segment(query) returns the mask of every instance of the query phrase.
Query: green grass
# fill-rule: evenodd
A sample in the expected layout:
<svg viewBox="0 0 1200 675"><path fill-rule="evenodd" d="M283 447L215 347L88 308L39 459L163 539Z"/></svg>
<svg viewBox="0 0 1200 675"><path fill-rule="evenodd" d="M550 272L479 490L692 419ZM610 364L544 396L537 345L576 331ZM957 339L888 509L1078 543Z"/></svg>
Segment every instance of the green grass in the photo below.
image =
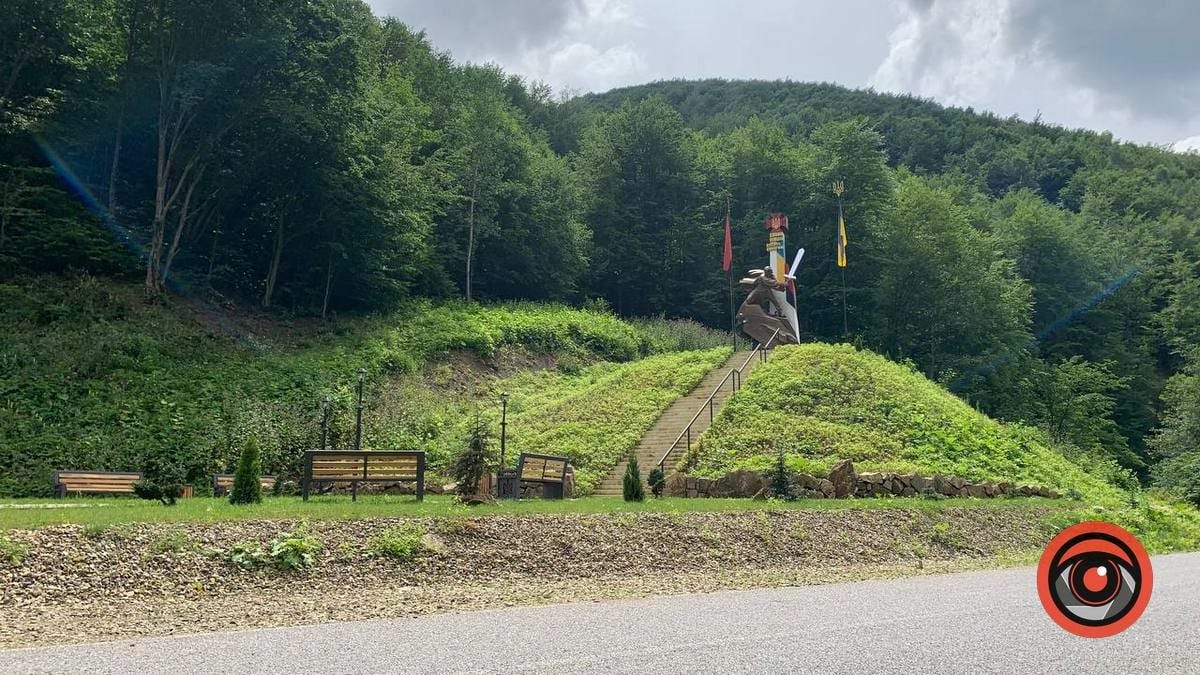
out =
<svg viewBox="0 0 1200 675"><path fill-rule="evenodd" d="M68 278L44 277L0 284L0 487L0 496L49 496L54 469L139 470L147 454L162 452L178 460L188 472L188 481L203 487L212 472L231 470L245 440L254 434L262 444L264 471L296 475L301 451L318 446L320 400L327 395L333 400L332 443L345 448L353 435L355 371L367 369L364 447L429 450L434 469L448 456L458 439L442 437L454 424L458 409L444 404L442 392L422 388L421 369L450 352L465 352L487 359L508 348L532 354L550 354L580 367L598 360L625 362L650 353L690 347L705 334L651 320L639 328L608 313L553 304L516 303L495 305L417 302L390 315L344 319L328 323L310 319L287 320L194 305L179 298L146 300L139 286L84 276Z"/></svg>
<svg viewBox="0 0 1200 675"><path fill-rule="evenodd" d="M1115 496L1114 488L1100 477L1081 468L1050 447L1042 434L1030 428L996 422L913 370L875 354L846 345L810 344L778 348L768 362L756 368L741 390L728 402L694 453L698 474L716 476L735 468L769 469L781 449L793 468L823 475L836 460L852 459L859 471L891 471L903 473L959 475L967 480L1039 485L1096 496Z"/></svg>
<svg viewBox="0 0 1200 675"><path fill-rule="evenodd" d="M584 494L589 493L610 470L633 449L659 416L679 397L691 391L710 370L728 359L732 348L720 347L708 350L660 355L625 364L600 364L586 368L578 377L551 372L526 373L509 380L513 405L510 416L508 450L513 461L521 451L566 455L575 467L577 489Z"/></svg>
<svg viewBox="0 0 1200 675"><path fill-rule="evenodd" d="M0 530L29 529L58 524L76 524L96 527L135 523L205 523L247 520L304 520L311 521L395 517L437 517L452 520L471 516L494 515L726 512L786 509L908 509L937 510L954 507L987 508L1022 508L1034 504L1059 508L1073 508L1066 503L1040 499L979 500L866 499L842 500L755 501L748 499L696 499L674 498L650 499L640 503L605 497L584 497L579 499L503 501L493 505L465 507L449 496L429 496L421 503L408 496L369 495L352 502L347 496L319 496L304 502L298 497L268 497L259 505L233 506L223 499L199 498L180 500L174 508L143 500L119 498L79 498L64 500L10 500L0 503ZM4 508L11 504L65 504L77 505L81 508L25 509Z"/></svg>

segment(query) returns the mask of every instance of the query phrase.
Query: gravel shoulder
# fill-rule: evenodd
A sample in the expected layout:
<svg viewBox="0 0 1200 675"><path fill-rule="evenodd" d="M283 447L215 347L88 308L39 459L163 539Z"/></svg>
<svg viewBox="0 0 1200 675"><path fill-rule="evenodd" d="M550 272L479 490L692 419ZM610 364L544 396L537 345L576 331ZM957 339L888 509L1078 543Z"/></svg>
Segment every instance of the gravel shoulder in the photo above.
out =
<svg viewBox="0 0 1200 675"><path fill-rule="evenodd" d="M560 603L745 588L806 585L1029 563L1053 533L1054 506L996 506L937 509L835 510L821 509L726 513L496 516L444 519L377 519L310 523L306 528L323 545L311 568L296 571L244 570L227 561L227 550L241 542L265 542L301 524L285 520L178 525L142 524L91 531L72 525L9 533L27 549L17 566L0 567L0 648L76 643L121 638L457 612L517 605ZM395 526L416 522L427 532L425 550L410 561L372 555L369 542Z"/></svg>

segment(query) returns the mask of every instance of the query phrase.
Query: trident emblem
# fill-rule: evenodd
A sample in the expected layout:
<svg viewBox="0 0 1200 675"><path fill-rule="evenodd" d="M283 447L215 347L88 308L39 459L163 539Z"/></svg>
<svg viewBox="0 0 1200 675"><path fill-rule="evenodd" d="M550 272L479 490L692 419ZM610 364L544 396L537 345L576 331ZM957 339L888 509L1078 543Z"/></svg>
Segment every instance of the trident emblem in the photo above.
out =
<svg viewBox="0 0 1200 675"><path fill-rule="evenodd" d="M844 191L844 182L840 180L835 180L832 185L834 194L838 197L841 197Z"/></svg>

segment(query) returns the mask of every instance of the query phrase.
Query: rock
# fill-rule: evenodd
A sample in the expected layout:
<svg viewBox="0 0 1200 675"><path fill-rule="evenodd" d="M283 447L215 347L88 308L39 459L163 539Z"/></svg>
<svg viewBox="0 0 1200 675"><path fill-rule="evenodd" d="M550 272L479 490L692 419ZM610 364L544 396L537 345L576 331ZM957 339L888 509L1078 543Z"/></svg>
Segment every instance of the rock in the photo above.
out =
<svg viewBox="0 0 1200 675"><path fill-rule="evenodd" d="M987 496L986 490L983 485L967 484L962 489L961 493L968 497L979 498L983 498Z"/></svg>
<svg viewBox="0 0 1200 675"><path fill-rule="evenodd" d="M885 475L877 472L866 472L858 475L858 480L862 482L873 484L882 484L885 480Z"/></svg>
<svg viewBox="0 0 1200 675"><path fill-rule="evenodd" d="M752 497L765 487L767 482L759 472L744 469L740 469L729 473L719 479L713 481L709 490L709 497L732 497L741 498Z"/></svg>
<svg viewBox="0 0 1200 675"><path fill-rule="evenodd" d="M910 486L904 486L899 494L902 496L914 496L918 493Z"/></svg>
<svg viewBox="0 0 1200 675"><path fill-rule="evenodd" d="M835 498L835 488L833 483L826 479L820 479L817 488L823 495L826 498Z"/></svg>
<svg viewBox="0 0 1200 675"><path fill-rule="evenodd" d="M850 460L843 460L834 465L827 476L827 480L833 485L834 491L835 498L845 498L850 496L854 493L857 480L857 475Z"/></svg>
<svg viewBox="0 0 1200 675"><path fill-rule="evenodd" d="M967 481L960 477L951 475L946 480L956 489L960 491L968 485Z"/></svg>
<svg viewBox="0 0 1200 675"><path fill-rule="evenodd" d="M756 501L765 501L772 496L771 492L773 492L768 488L763 488L758 492L754 495L752 499Z"/></svg>
<svg viewBox="0 0 1200 675"><path fill-rule="evenodd" d="M564 470L563 491L563 498L571 498L575 496L576 486L576 482L574 469L572 465L568 464Z"/></svg>
<svg viewBox="0 0 1200 675"><path fill-rule="evenodd" d="M680 472L676 472L668 476L666 480L665 495L672 497L683 497L687 496L688 491L687 487L688 479L686 475Z"/></svg>
<svg viewBox="0 0 1200 675"><path fill-rule="evenodd" d="M940 494L953 497L959 495L959 490L950 482L949 478L941 475L935 475L933 479L933 490Z"/></svg>
<svg viewBox="0 0 1200 675"><path fill-rule="evenodd" d="M463 500L463 503L469 506L488 504L496 504L496 499L488 493L481 493L479 494L473 495Z"/></svg>
<svg viewBox="0 0 1200 675"><path fill-rule="evenodd" d="M932 479L919 476L911 476L909 482L912 488L918 493L933 489L934 483Z"/></svg>
<svg viewBox="0 0 1200 675"><path fill-rule="evenodd" d="M685 489L691 491L697 489L697 483L698 479L694 477L688 476L685 483Z"/></svg>
<svg viewBox="0 0 1200 675"><path fill-rule="evenodd" d="M817 490L822 480L808 474L803 473L799 473L792 477L791 483L794 488L798 489Z"/></svg>

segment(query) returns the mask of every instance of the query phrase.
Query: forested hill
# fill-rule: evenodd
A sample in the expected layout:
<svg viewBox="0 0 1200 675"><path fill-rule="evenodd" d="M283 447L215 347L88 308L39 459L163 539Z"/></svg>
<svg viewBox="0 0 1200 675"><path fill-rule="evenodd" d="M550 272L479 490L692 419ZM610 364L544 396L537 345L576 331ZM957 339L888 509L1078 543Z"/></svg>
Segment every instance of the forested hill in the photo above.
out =
<svg viewBox="0 0 1200 675"><path fill-rule="evenodd" d="M789 134L808 135L824 124L864 117L881 133L889 163L923 174L960 170L982 176L988 193L999 196L1015 187L1036 188L1047 201L1056 202L1077 171L1103 164L1129 170L1138 167L1165 169L1172 177L1193 180L1200 176L1200 155L1172 153L1161 148L1118 142L1109 132L1066 128L1056 125L999 117L986 111L948 107L915 96L887 94L824 83L711 79L660 81L576 97L567 105L585 115L595 111L613 111L623 104L659 96L680 113L686 126L712 134L727 133L757 118L781 125ZM1062 197L1077 207L1083 186L1076 186Z"/></svg>
<svg viewBox="0 0 1200 675"><path fill-rule="evenodd" d="M149 301L169 292L233 312L250 303L287 317L386 312L422 299L547 300L607 305L622 315L677 315L728 326L728 282L721 270L722 222L730 207L736 271L764 263L764 216L776 210L790 215L789 247L808 250L796 280L804 339L853 342L920 369L991 415L1042 427L1056 444L1087 462L1118 462L1142 479L1200 491L1200 156L1116 142L1107 134L999 118L907 97L790 82L667 81L562 101L553 91L493 68L459 63L400 20L377 18L361 0L208 0L18 0L0 19L0 146L0 280L15 293L50 276L88 272L142 285ZM834 264L836 181L844 181L849 263L843 274Z"/></svg>

